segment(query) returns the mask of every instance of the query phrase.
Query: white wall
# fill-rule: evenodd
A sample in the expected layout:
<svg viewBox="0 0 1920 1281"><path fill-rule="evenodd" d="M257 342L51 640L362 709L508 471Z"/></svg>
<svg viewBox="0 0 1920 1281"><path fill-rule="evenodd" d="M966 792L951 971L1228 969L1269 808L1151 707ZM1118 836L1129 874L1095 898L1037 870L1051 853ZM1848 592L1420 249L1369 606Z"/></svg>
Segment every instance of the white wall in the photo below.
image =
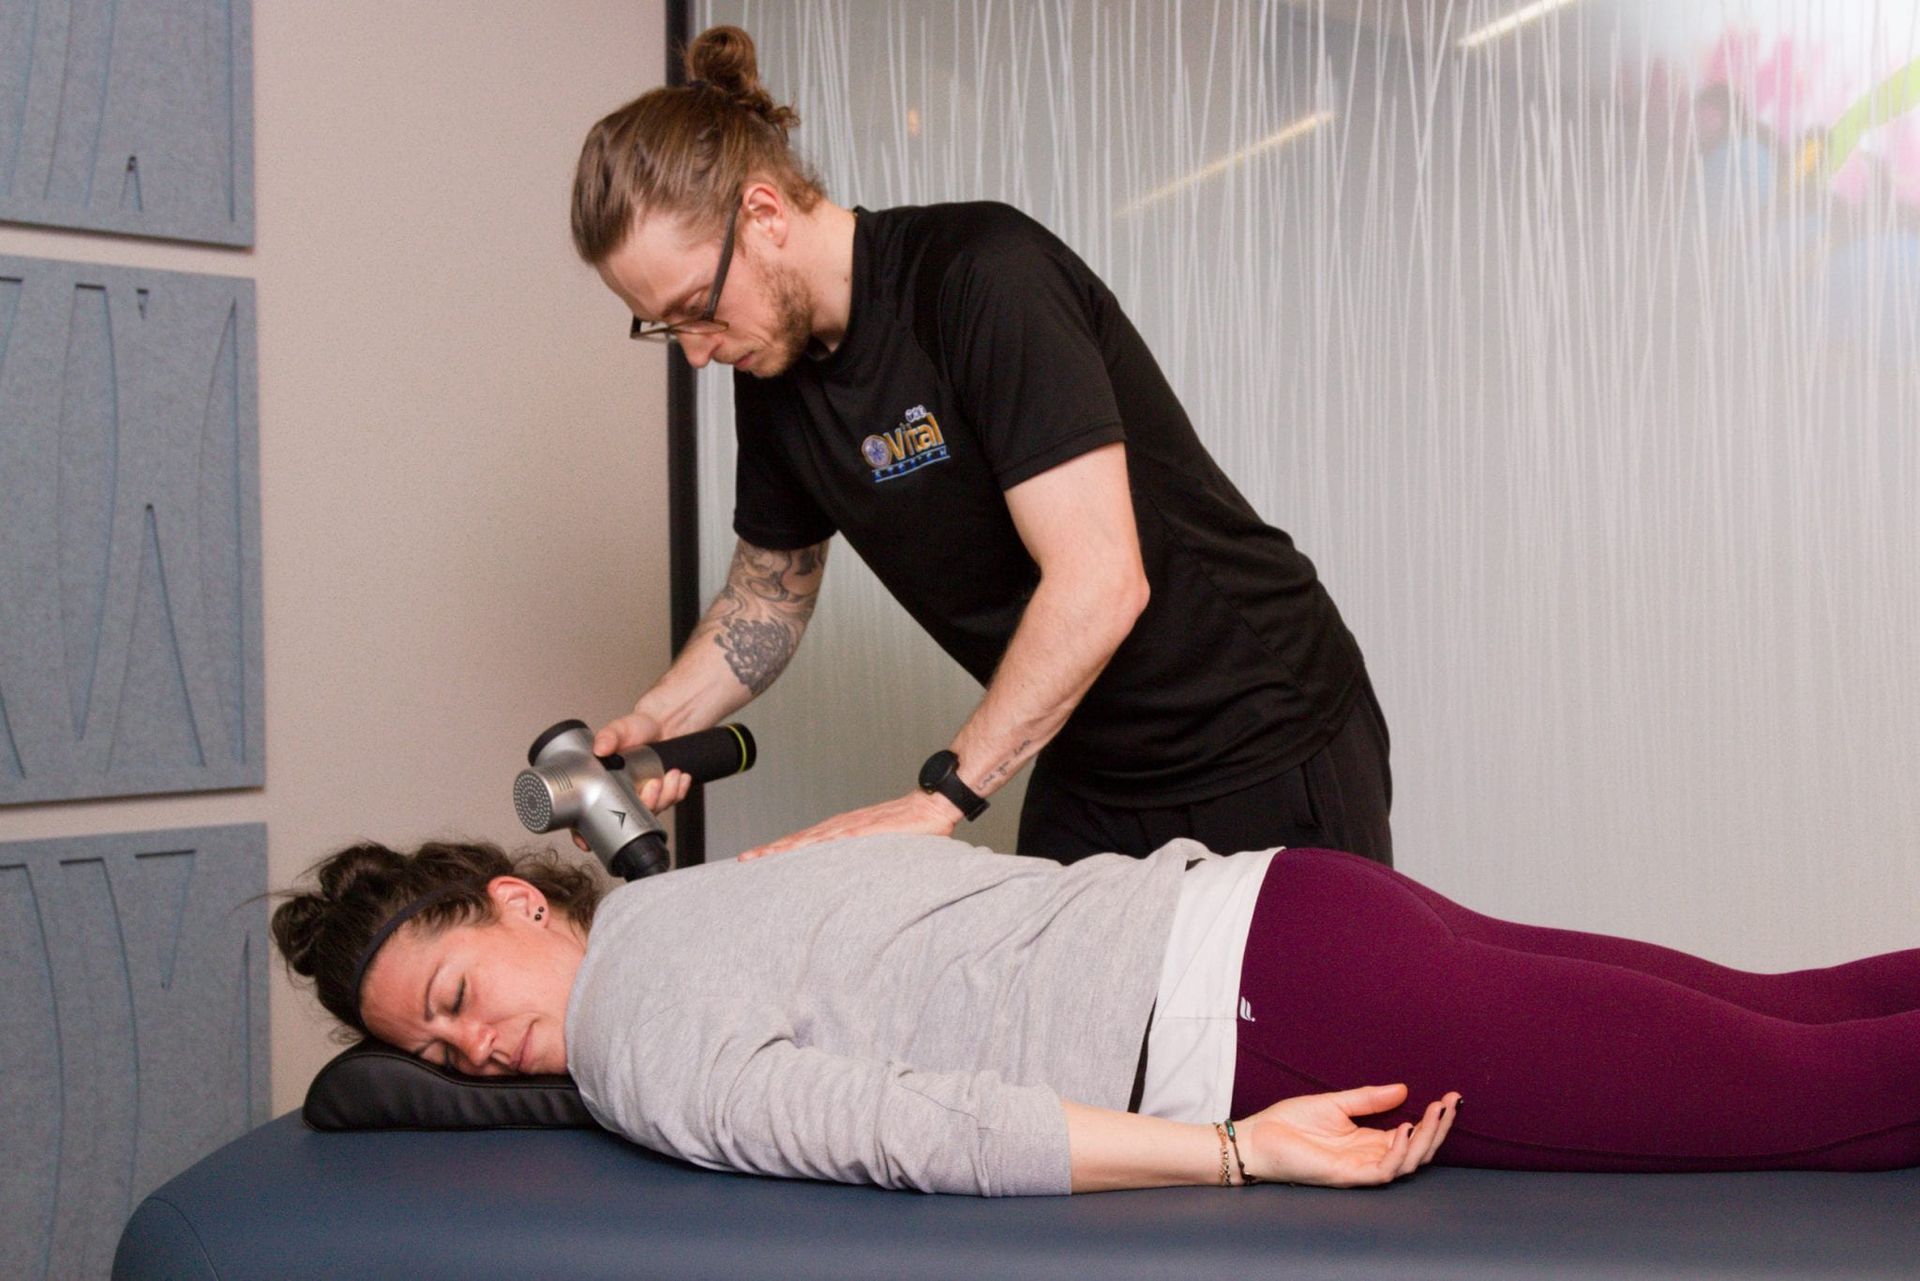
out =
<svg viewBox="0 0 1920 1281"><path fill-rule="evenodd" d="M571 0L565 5L472 4L456 0L255 0L254 31L257 246L237 251L0 226L0 253L254 277L258 290L268 784L260 791L17 807L0 812L7 840L249 821L270 825L270 882L280 887L337 844L363 836L398 844L453 833L519 842L508 791L530 737L561 716L605 717L623 709L667 659L664 360L626 340L623 309L569 248L568 199L574 155L591 121L662 79L664 12L659 0ZM292 1108L334 1047L312 1000L288 988L275 961L272 1011L274 1111Z"/></svg>

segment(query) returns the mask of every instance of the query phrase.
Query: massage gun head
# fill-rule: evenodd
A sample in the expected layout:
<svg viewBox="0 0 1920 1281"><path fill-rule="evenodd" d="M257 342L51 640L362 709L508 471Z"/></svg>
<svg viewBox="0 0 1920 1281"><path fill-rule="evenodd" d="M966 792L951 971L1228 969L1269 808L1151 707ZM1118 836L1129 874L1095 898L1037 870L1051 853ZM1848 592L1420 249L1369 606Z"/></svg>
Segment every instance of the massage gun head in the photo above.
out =
<svg viewBox="0 0 1920 1281"><path fill-rule="evenodd" d="M564 824L556 824L553 790L544 776L532 770L524 770L515 778L513 793L514 808L519 819L528 830L537 833L547 833Z"/></svg>
<svg viewBox="0 0 1920 1281"><path fill-rule="evenodd" d="M531 832L545 833L569 826L579 833L605 865L642 866L646 875L666 868L664 830L639 800L627 761L617 756L602 758L593 754L591 734L584 722L569 719L551 727L535 740L528 757L530 766L516 777L513 790L516 815ZM636 863L633 857L619 859L639 839L650 853L656 845L659 853Z"/></svg>

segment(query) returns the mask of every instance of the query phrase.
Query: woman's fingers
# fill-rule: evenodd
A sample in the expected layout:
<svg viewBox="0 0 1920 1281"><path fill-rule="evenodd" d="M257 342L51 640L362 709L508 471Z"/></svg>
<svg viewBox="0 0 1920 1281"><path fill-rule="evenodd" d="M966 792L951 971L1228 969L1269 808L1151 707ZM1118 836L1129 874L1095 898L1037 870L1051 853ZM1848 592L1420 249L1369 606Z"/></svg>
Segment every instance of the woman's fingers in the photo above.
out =
<svg viewBox="0 0 1920 1281"><path fill-rule="evenodd" d="M1418 1169L1431 1154L1434 1140L1438 1133L1441 1117L1441 1103L1430 1103L1417 1126L1411 1130L1407 1150L1402 1159L1396 1177L1407 1175Z"/></svg>
<svg viewBox="0 0 1920 1281"><path fill-rule="evenodd" d="M1431 1162L1434 1155L1445 1141L1450 1132L1457 1114L1461 1096L1456 1091L1443 1099L1444 1108L1437 1131L1430 1148L1423 1160L1423 1164Z"/></svg>
<svg viewBox="0 0 1920 1281"><path fill-rule="evenodd" d="M1409 1123L1403 1123L1386 1132L1387 1146L1376 1162L1373 1181L1381 1183L1390 1182L1400 1177L1404 1171L1406 1163L1415 1148L1415 1126Z"/></svg>
<svg viewBox="0 0 1920 1281"><path fill-rule="evenodd" d="M1371 1085L1333 1092L1320 1096L1330 1101L1349 1117L1367 1116L1389 1111L1401 1105L1407 1098L1407 1087L1399 1082L1385 1085Z"/></svg>
<svg viewBox="0 0 1920 1281"><path fill-rule="evenodd" d="M1376 1174L1379 1182L1389 1182L1398 1177L1411 1147L1411 1125L1401 1124L1388 1133L1388 1145L1377 1163Z"/></svg>
<svg viewBox="0 0 1920 1281"><path fill-rule="evenodd" d="M1453 1114L1460 1096L1456 1093L1450 1093L1441 1099L1429 1104L1421 1120L1409 1135L1409 1146L1397 1175L1405 1175L1430 1162L1450 1128Z"/></svg>
<svg viewBox="0 0 1920 1281"><path fill-rule="evenodd" d="M1404 1176L1419 1168L1423 1153L1429 1149L1431 1136L1437 1129L1436 1104L1429 1106L1416 1126L1410 1127L1407 1147L1395 1172L1395 1178Z"/></svg>
<svg viewBox="0 0 1920 1281"><path fill-rule="evenodd" d="M1376 1154L1368 1163L1368 1176L1356 1181L1381 1183L1394 1181L1414 1172L1430 1162L1450 1128L1458 1095L1451 1094L1429 1104L1418 1123L1402 1123L1390 1131L1360 1129L1355 1136L1365 1142L1370 1140Z"/></svg>
<svg viewBox="0 0 1920 1281"><path fill-rule="evenodd" d="M1419 1143L1418 1128L1409 1122L1396 1128L1396 1141L1384 1175L1389 1182L1409 1172L1417 1158Z"/></svg>

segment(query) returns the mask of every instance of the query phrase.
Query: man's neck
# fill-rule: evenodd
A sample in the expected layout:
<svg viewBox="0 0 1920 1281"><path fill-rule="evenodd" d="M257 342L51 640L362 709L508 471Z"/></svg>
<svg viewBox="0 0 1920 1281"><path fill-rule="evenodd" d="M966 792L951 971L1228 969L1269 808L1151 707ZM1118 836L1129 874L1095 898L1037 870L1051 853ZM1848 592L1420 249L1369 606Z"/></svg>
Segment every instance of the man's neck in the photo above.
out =
<svg viewBox="0 0 1920 1281"><path fill-rule="evenodd" d="M837 348L846 335L851 313L853 252L856 218L853 212L824 200L805 217L806 259L802 269L813 300L812 345L829 354Z"/></svg>

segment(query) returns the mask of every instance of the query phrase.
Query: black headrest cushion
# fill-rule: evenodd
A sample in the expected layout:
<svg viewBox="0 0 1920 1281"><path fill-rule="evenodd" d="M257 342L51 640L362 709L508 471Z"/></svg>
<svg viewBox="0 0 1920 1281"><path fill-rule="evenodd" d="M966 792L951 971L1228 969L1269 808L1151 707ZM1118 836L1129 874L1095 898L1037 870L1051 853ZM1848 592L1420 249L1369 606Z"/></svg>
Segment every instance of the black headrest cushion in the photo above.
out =
<svg viewBox="0 0 1920 1281"><path fill-rule="evenodd" d="M514 1128L574 1128L595 1126L570 1075L470 1076L435 1066L384 1043L368 1039L341 1053L321 1069L309 1088L302 1114L307 1125L320 1130L448 1130Z"/></svg>

